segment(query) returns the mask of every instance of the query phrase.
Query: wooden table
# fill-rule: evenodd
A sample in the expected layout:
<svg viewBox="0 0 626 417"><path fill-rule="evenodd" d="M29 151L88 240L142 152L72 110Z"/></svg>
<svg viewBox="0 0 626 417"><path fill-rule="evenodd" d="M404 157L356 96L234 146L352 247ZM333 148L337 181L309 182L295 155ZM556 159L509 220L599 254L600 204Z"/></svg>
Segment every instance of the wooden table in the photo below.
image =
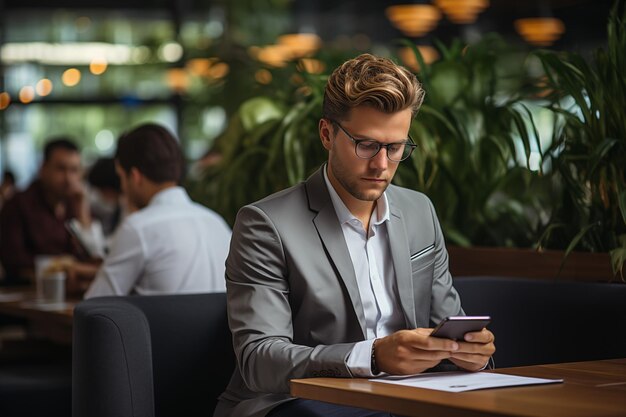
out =
<svg viewBox="0 0 626 417"><path fill-rule="evenodd" d="M16 301L0 301L0 314L27 319L31 326L32 330L58 343L71 345L72 341L73 309L78 300L71 300L66 302L59 308L48 309L45 305L38 305L35 301L35 296L33 291L29 290L2 290L1 294L14 294L21 295L21 299Z"/></svg>
<svg viewBox="0 0 626 417"><path fill-rule="evenodd" d="M298 397L383 411L405 416L434 417L476 417L480 416L535 417L626 417L626 358L600 361L542 365L494 370L498 373L545 378L563 378L565 383L557 384L491 389L458 393L452 393L373 382L366 379L320 378L291 380L291 395Z"/></svg>

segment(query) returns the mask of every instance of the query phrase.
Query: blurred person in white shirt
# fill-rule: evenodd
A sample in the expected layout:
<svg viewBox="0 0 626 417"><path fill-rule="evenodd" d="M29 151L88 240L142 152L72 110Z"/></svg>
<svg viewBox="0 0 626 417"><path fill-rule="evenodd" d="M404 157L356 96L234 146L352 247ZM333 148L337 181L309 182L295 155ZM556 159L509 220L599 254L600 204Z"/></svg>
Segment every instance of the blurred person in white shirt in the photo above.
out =
<svg viewBox="0 0 626 417"><path fill-rule="evenodd" d="M225 292L224 274L225 262L228 253L231 231L227 224L218 214L192 201L179 183L183 175L184 165L182 153L174 136L166 129L156 124L145 124L121 136L118 142L114 163L127 201L138 210L126 217L116 232L102 266L85 294L85 298L112 295L150 295L184 293Z"/></svg>

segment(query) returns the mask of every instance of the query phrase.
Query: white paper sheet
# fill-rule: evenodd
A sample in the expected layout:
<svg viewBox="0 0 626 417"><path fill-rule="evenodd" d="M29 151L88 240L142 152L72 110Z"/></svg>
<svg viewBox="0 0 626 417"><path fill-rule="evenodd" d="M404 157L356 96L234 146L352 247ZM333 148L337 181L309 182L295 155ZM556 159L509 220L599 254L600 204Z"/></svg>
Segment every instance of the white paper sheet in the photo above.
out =
<svg viewBox="0 0 626 417"><path fill-rule="evenodd" d="M562 383L564 379L544 379L483 372L472 373L468 372L444 372L440 373L431 373L408 376L390 376L381 378L371 379L370 381L422 388L451 392L460 392L492 388L541 384Z"/></svg>

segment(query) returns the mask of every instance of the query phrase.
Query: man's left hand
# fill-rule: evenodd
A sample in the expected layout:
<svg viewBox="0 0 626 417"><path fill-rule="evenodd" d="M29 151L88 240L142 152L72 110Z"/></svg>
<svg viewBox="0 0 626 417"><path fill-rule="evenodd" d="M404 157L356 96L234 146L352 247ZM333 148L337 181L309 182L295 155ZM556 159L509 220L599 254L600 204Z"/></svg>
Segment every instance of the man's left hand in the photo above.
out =
<svg viewBox="0 0 626 417"><path fill-rule="evenodd" d="M455 351L451 353L449 360L459 367L469 371L477 371L483 369L496 350L494 342L496 340L494 334L485 328L479 332L472 332L465 334L465 341L458 341L459 348Z"/></svg>

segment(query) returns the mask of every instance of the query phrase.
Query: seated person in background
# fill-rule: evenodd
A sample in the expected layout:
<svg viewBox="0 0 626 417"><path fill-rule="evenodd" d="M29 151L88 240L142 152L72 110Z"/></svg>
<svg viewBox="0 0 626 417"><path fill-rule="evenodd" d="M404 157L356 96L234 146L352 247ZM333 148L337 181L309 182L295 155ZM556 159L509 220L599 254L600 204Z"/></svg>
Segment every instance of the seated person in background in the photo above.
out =
<svg viewBox="0 0 626 417"><path fill-rule="evenodd" d="M494 351L493 334L485 329L467 334L465 342L431 337L432 326L447 316L464 314L448 268L448 258L443 236L432 203L424 194L390 184L400 162L409 157L415 145L408 135L411 122L425 94L414 74L388 60L365 54L344 63L332 73L326 86L319 135L329 161L303 183L242 208L237 215L226 270L229 321L238 366L225 392L220 396L215 417L284 416L377 416L389 414L289 397L289 381L294 378L325 377L371 377L381 374L419 374L447 359L462 369L476 371L485 367Z"/></svg>
<svg viewBox="0 0 626 417"><path fill-rule="evenodd" d="M100 221L104 235L109 236L113 233L122 220L124 210L121 202L122 194L121 186L119 177L116 172L114 159L109 157L98 159L92 166L89 171L87 177L88 184L90 185L90 205L92 217Z"/></svg>
<svg viewBox="0 0 626 417"><path fill-rule="evenodd" d="M115 156L117 170L125 196L138 210L126 217L113 238L110 249L95 279L85 294L85 298L109 295L124 295L131 294L148 295L182 293L219 292L225 291L224 278L224 265L228 250L231 232L225 221L211 210L191 201L185 190L178 185L183 175L183 156L176 139L164 128L155 124L145 124L120 137Z"/></svg>
<svg viewBox="0 0 626 417"><path fill-rule="evenodd" d="M89 186L88 197L92 220L92 224L87 228L75 219L71 220L69 226L73 233L90 255L94 258L103 259L108 251L111 237L119 224L128 211L124 202L119 178L115 166L114 158L100 158L90 168L87 177Z"/></svg>
<svg viewBox="0 0 626 417"><path fill-rule="evenodd" d="M88 226L91 222L89 210L85 197L84 188L81 183L81 158L78 147L68 138L57 138L48 142L44 149L44 159L37 178L25 191L18 193L5 204L0 215L0 257L6 272L7 281L17 281L34 278L34 260L37 255L71 255L70 259L87 260L88 256L85 251L71 235L66 228L66 222L75 218L82 224ZM77 273L88 276L95 271L90 269L87 264L72 262L72 267L76 267Z"/></svg>
<svg viewBox="0 0 626 417"><path fill-rule="evenodd" d="M0 210L4 204L13 196L16 190L15 185L15 177L13 173L9 171L5 171L3 175L2 183L0 185Z"/></svg>

